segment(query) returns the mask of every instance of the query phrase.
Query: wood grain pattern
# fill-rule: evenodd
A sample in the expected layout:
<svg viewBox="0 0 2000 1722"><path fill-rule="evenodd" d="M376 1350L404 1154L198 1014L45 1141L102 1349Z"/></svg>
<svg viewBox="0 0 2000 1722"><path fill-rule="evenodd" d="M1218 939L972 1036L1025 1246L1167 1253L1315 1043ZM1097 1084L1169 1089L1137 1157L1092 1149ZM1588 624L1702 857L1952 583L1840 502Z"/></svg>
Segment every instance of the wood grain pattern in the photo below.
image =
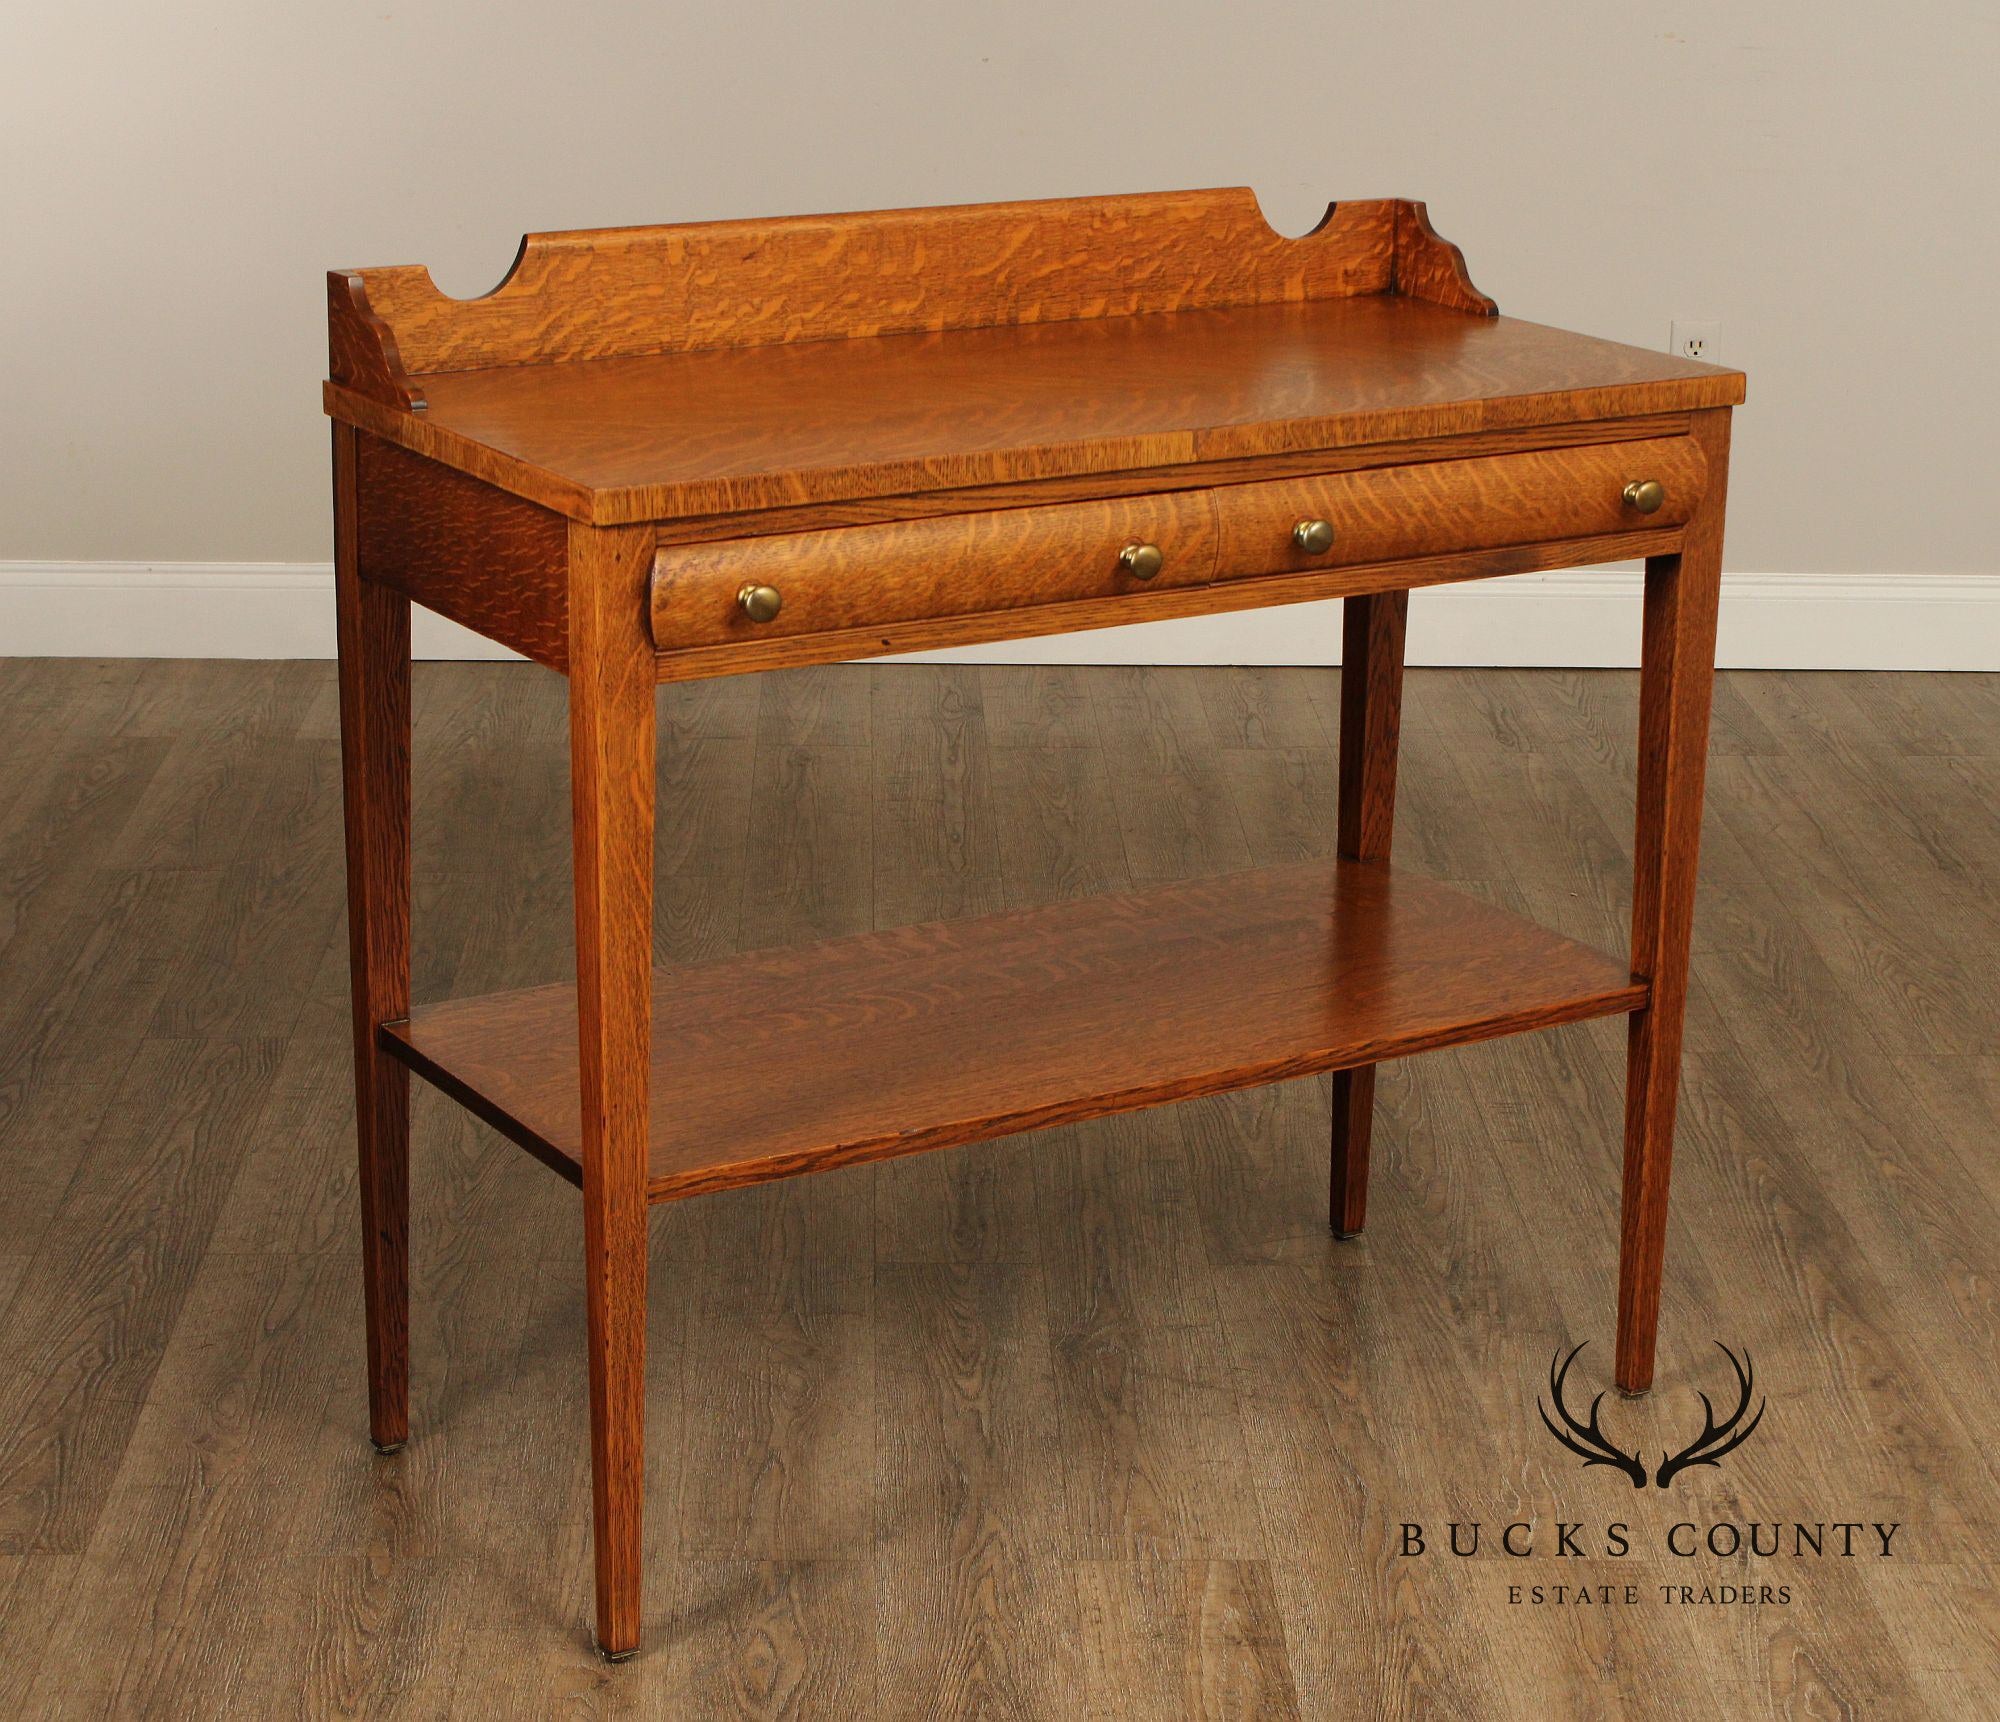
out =
<svg viewBox="0 0 2000 1722"><path fill-rule="evenodd" d="M1031 506L1284 477L1319 476L1330 472L1687 435L1692 420L1683 413L1498 430L1333 449L1309 449L1233 459L911 494L865 498L731 515L688 516L656 523L662 545L814 530L999 508Z"/></svg>
<svg viewBox="0 0 2000 1722"><path fill-rule="evenodd" d="M1423 436L1206 459L959 486L938 490L824 499L813 503L714 513L689 513L654 520L663 543L811 529L960 512L977 507L1003 507L1147 492L1193 484L1319 473L1426 459L1686 434L1690 415L1668 411L1617 418L1501 426L1449 435ZM494 449L417 414L402 413L329 383L324 390L330 413L354 426L577 520L619 516L588 487Z"/></svg>
<svg viewBox="0 0 2000 1722"><path fill-rule="evenodd" d="M490 448L454 429L430 423L428 414L403 411L330 380L321 385L324 410L336 420L440 462L527 500L555 510L573 520L591 522L601 515L590 488L521 459Z"/></svg>
<svg viewBox="0 0 2000 1722"><path fill-rule="evenodd" d="M1440 556L1218 581L1201 585L1121 592L1111 596L958 617L945 616L785 638L747 638L737 643L662 652L657 661L661 681L676 682L788 666L806 666L999 639L1019 639L1149 621L1343 597L1363 593L1610 562L1665 552L1680 541L1680 531L1671 528L1604 534L1549 544L1526 544Z"/></svg>
<svg viewBox="0 0 2000 1722"><path fill-rule="evenodd" d="M1409 594L1404 590L1343 599L1343 635L1338 744L1338 853L1351 860L1387 862L1392 840L1400 733L1404 651ZM1338 1237L1357 1237L1365 1225L1375 1079L1374 1065L1366 1063L1333 1073L1329 1220Z"/></svg>
<svg viewBox="0 0 2000 1722"><path fill-rule="evenodd" d="M362 577L358 552L358 433L336 424L333 439L335 561L356 1121L359 1151L365 1309L371 1439L385 1453L401 1447L408 1437L408 1073L382 1056L375 1025L407 1012L410 994L410 611L406 597Z"/></svg>
<svg viewBox="0 0 2000 1722"><path fill-rule="evenodd" d="M402 414L422 410L425 404L420 388L411 382L404 368L393 330L369 307L366 288L360 274L334 270L328 276L329 376L352 394Z"/></svg>
<svg viewBox="0 0 2000 1722"><path fill-rule="evenodd" d="M1011 509L793 535L661 547L655 559L651 593L652 637L663 652L770 643L824 632L855 632L979 615L990 637L1006 637L1009 611L1124 597L1138 600L1218 579L1338 566L1628 530L1664 532L1682 523L1698 501L1703 475L1700 451L1688 437L1469 459L1052 507ZM1133 542L1152 542L1166 557L1160 574L1144 582L1119 568L1119 550ZM1668 486L1668 501L1652 515L1639 514L1620 495L1626 482L1655 477ZM1328 553L1302 552L1291 539L1294 523L1313 516L1328 520L1337 536ZM779 616L753 622L737 598L747 584L769 585L784 595Z"/></svg>
<svg viewBox="0 0 2000 1722"><path fill-rule="evenodd" d="M447 301L420 269L332 279L328 408L340 418L345 644L373 561L400 587L373 633L406 644L410 593L569 669L577 985L475 997L384 1024L356 944L358 1070L397 1056L583 1187L597 1647L620 1659L640 1643L648 1204L1334 1071L1333 1222L1350 1236L1363 1219L1377 1061L1634 1009L1617 1358L1621 1386L1649 1381L1659 1296L1720 538L1721 473L1740 375L1501 319L1417 204L1340 205L1302 242L1273 235L1245 193L1213 193L530 237L502 287L476 301ZM655 680L1337 594L1349 598L1337 860L1173 882L1250 859L1220 778L1188 743L1210 717L1160 677L1124 677L1094 716L1130 768L1107 780L1125 873L1151 889L652 973ZM1649 562L1633 969L1477 901L1388 871L1407 587L1589 559L1641 547ZM754 819L846 857L833 894L789 863L740 895L743 940L866 925L856 810L872 777L849 743L816 732L823 678L801 677L759 716ZM1092 1548L1251 1559L1217 1590L1244 1619L1275 1620L1280 1604L1247 1536L1249 1474L1204 1435L1196 1440L1215 1485L1182 1496L1169 1458L1114 1439L1076 1467L1077 1487L1116 1505L1088 1535ZM804 1553L845 1553L826 1498L764 1483L725 1458L717 1506L809 1526ZM1194 1700L1297 1706L1281 1656L1183 1684ZM360 1126L374 1252L404 1228L402 1165ZM1147 1395L1062 1365L1062 1403L1106 1432ZM771 535L756 524L887 500L911 519ZM1207 1397L1183 1322L1144 1366ZM837 1337L801 1353L812 1376L859 1359L851 1308L835 1303ZM1501 453L1493 438L1626 420L1618 436ZM374 1340L398 1302L370 1264L371 1362L381 1404L397 1383ZM1118 549L1159 543L1169 562L1155 585L1118 571ZM1667 506L1644 516L1621 494L1637 478L1662 482ZM776 1196L754 1209L733 1260L757 1255ZM1634 421L1684 418L1690 434L1634 439ZM1328 550L1297 549L1295 524L1330 521ZM750 520L736 536L690 537L691 520ZM1085 1332L1103 1313L1093 1289L1063 1319ZM770 1416L788 1417L808 1390L794 1371ZM407 976L407 902L388 921ZM1408 445L1457 439L1439 460L1414 461ZM976 491L1009 507L937 512ZM1191 489L1192 468L1237 481Z"/></svg>
<svg viewBox="0 0 2000 1722"><path fill-rule="evenodd" d="M1216 551L1212 504L1203 492L1170 492L1044 508L1013 509L799 535L664 547L655 556L650 593L651 635L662 651L740 642L766 642L801 635L972 614L991 614L1056 602L1197 584L1212 577ZM737 602L745 583L768 584L782 592L783 608L770 622L752 622ZM1150 543L1165 557L1159 573L1144 581L1120 567L1120 552L1133 543Z"/></svg>
<svg viewBox="0 0 2000 1722"><path fill-rule="evenodd" d="M425 378L427 412L356 415L363 427L603 524L821 503L1701 409L1742 400L1741 374L1513 319L1476 317L1392 294L1369 297L911 335L443 373ZM348 415L336 389L329 410Z"/></svg>
<svg viewBox="0 0 2000 1722"><path fill-rule="evenodd" d="M1395 248L1393 292L1461 311L1487 316L1497 315L1497 303L1472 285L1460 247L1442 239L1432 228L1425 203L1398 199L1394 206Z"/></svg>
<svg viewBox="0 0 2000 1722"><path fill-rule="evenodd" d="M636 1653L640 1634L647 1288L647 1124L650 1081L655 732L651 651L644 630L644 587L651 540L643 531L569 528L570 708L577 986L565 990L565 1055L572 1074L575 1157L583 1190L596 1582L596 1643L614 1660Z"/></svg>
<svg viewBox="0 0 2000 1722"><path fill-rule="evenodd" d="M1702 806L1719 597L1729 431L1727 412L1698 419L1695 434L1710 456L1711 486L1678 554L1646 561L1631 952L1633 969L1654 987L1648 1008L1634 1015L1629 1033L1616 1377L1625 1393L1643 1392L1652 1384L1663 1265Z"/></svg>
<svg viewBox="0 0 2000 1722"><path fill-rule="evenodd" d="M1643 992L1621 964L1445 889L1368 864L1308 863L958 923L940 923L656 975L655 1057L668 1061L654 1090L650 1194L657 1201L953 1144L1635 1007ZM579 1161L570 990L557 987L428 1006L383 1031L385 1046L572 1179Z"/></svg>
<svg viewBox="0 0 2000 1722"><path fill-rule="evenodd" d="M550 668L565 670L568 663L567 572L568 522L561 516L369 435L359 437L359 557L365 576Z"/></svg>
<svg viewBox="0 0 2000 1722"><path fill-rule="evenodd" d="M1717 682L1657 1385L1604 1417L1625 1438L1678 1447L1728 1374L1708 1335L1746 1341L1774 1395L1767 1426L1716 1473L1640 1492L1555 1450L1534 1411L1551 1351L1590 1338L1578 1385L1608 1390L1624 1030L1608 1020L1385 1066L1366 1241L1337 1247L1323 1228L1326 1079L1255 1090L655 1212L646 1660L609 1671L589 1652L590 1510L576 1192L439 1097L418 1093L413 1138L417 1438L389 1462L364 1446L334 664L0 659L0 1163L0 1714L51 1717L299 1715L677 1714L948 1715L960 1694L1029 1718L1151 1722L1211 1690L1215 1712L1297 1714L1493 1718L1961 1714L1999 1665L1990 1552L2000 1273L2000 1060L1987 1050L2000 1000L2000 677L1728 671ZM1009 905L1121 886L1108 779L1123 764L1095 717L1130 681L1088 668L977 666L950 711L926 695L942 667L882 664L671 689L663 696L661 942L678 961L738 949L739 882L780 869L826 880L856 924L896 913L941 844L901 810L912 752L988 757L952 793L999 840ZM1638 679L1628 672L1409 671L1395 838L1402 859L1613 952L1626 936ZM566 687L530 665L418 663L415 680L419 996L531 984L568 972ZM1907 1516L1895 1560L1811 1562L1787 1609L1509 1609L1512 1561L1398 1561L1393 1522L1505 1497L1547 1523L1632 1518L1634 1558L1531 1563L1595 1581L1740 1580L1743 1562L1649 1558L1676 1519ZM1334 852L1334 672L1216 667L1164 671L1190 765L1223 784L1258 862ZM817 826L741 816L760 703L777 733L837 738L860 811ZM704 1500L715 1453L789 1498L826 1502L824 1559L690 1552L729 1524ZM262 1039L158 1012L183 960L215 972ZM895 1173L962 1168L953 1196L869 1237ZM1149 1507L1169 1553L1073 1548L1078 1530L1119 1531ZM1127 811L1134 845L1169 851L1176 803L1161 794ZM216 897L238 856L272 866L256 890ZM1212 1525L1241 1539L1225 1556L1198 1552ZM858 867L839 851L857 825L874 843Z"/></svg>
<svg viewBox="0 0 2000 1722"><path fill-rule="evenodd" d="M1312 233L1294 241L1272 233L1248 191L1233 190L530 235L503 284L476 300L443 296L420 267L335 272L329 279L329 413L577 519L607 524L773 509L1418 438L1732 405L1743 399L1740 374L1497 317L1418 202L1338 203Z"/></svg>
<svg viewBox="0 0 2000 1722"><path fill-rule="evenodd" d="M1693 438L1685 437L1431 463L1223 487L1213 492L1218 516L1218 573L1225 577L1384 560L1634 530L1662 530L1682 524L1698 506L1706 480L1702 451ZM1316 555L1298 549L1290 536L1298 520L1327 519L1336 533L1331 551ZM1654 477L1666 487L1666 500L1656 512L1644 516L1622 499L1627 482Z"/></svg>
<svg viewBox="0 0 2000 1722"><path fill-rule="evenodd" d="M358 276L373 314L394 326L411 372L422 373L1141 314L1385 292L1394 278L1399 203L1385 200L1333 204L1311 234L1293 241L1272 231L1248 188L1224 189L530 234L503 283L482 297L462 301L442 294L421 266L369 269Z"/></svg>

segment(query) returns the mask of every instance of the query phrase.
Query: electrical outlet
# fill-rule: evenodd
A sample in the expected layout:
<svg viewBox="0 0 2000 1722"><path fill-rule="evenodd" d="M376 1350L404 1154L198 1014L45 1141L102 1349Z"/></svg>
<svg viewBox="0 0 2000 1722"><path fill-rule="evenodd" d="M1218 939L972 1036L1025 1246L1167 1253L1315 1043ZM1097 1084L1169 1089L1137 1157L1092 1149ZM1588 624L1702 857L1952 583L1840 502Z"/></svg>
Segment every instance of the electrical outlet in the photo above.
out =
<svg viewBox="0 0 2000 1722"><path fill-rule="evenodd" d="M1717 363L1720 338L1720 322L1715 320L1696 320L1676 319L1671 322L1669 352L1678 357L1709 363Z"/></svg>

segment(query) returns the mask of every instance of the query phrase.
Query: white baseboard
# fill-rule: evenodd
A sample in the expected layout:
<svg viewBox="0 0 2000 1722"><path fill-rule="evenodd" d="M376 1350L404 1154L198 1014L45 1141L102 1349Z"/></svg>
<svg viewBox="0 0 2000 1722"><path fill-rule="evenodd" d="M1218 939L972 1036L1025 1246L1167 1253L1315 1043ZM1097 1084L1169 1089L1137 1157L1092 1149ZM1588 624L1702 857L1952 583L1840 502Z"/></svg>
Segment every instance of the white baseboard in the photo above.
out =
<svg viewBox="0 0 2000 1722"><path fill-rule="evenodd" d="M332 571L324 564L26 562L0 562L0 656L322 658L333 655ZM1726 575L1717 661L1735 668L2000 670L2000 574L1786 574ZM1637 663L1639 637L1638 572L1626 569L1563 571L1419 590L1412 597L1407 654L1412 665L1627 668ZM920 655L927 661L1136 664L1328 664L1338 660L1339 630L1334 604L1313 604L1180 620ZM419 609L413 649L422 658L507 658L511 652Z"/></svg>

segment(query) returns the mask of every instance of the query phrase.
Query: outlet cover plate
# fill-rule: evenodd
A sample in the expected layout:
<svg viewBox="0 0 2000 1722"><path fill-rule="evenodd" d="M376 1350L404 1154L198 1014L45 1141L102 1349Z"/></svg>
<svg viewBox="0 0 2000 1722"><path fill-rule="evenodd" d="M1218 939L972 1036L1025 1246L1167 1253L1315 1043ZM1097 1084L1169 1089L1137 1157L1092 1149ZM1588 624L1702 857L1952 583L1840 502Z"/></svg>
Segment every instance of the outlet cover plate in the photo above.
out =
<svg viewBox="0 0 2000 1722"><path fill-rule="evenodd" d="M1719 363L1720 321L1711 319L1673 319L1670 324L1669 351L1675 356L1707 363Z"/></svg>

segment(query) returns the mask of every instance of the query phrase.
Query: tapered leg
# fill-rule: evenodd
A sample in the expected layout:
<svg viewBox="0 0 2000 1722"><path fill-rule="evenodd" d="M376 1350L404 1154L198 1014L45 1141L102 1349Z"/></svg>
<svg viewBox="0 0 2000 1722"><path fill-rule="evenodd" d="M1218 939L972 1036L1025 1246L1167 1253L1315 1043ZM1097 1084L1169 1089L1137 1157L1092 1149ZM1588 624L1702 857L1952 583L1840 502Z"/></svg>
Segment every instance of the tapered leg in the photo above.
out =
<svg viewBox="0 0 2000 1722"><path fill-rule="evenodd" d="M645 620L645 586L653 538L642 529L570 527L569 621L572 784L597 1640L603 1654L617 1660L635 1652L639 1644L643 1484L655 725L655 662Z"/></svg>
<svg viewBox="0 0 2000 1722"><path fill-rule="evenodd" d="M1682 554L1648 559L1645 578L1632 951L1632 970L1650 983L1649 1005L1629 1022L1616 1383L1626 1393L1644 1392L1653 1379L1716 636L1729 415L1721 411L1697 415L1695 432L1707 451L1710 490L1686 532Z"/></svg>
<svg viewBox="0 0 2000 1722"><path fill-rule="evenodd" d="M1408 592L1394 591L1345 599L1338 755L1338 849L1343 858L1385 860L1390 849L1394 809ZM1333 1083L1330 1219L1334 1232L1343 1239L1359 1235L1365 1222L1375 1070L1371 1064L1334 1073Z"/></svg>
<svg viewBox="0 0 2000 1722"><path fill-rule="evenodd" d="M408 599L363 577L358 565L356 430L336 423L333 432L336 591L353 1036L371 1439L383 1453L398 1450L408 1436L408 1071L378 1047L376 1025L408 1013L410 949L410 610Z"/></svg>

